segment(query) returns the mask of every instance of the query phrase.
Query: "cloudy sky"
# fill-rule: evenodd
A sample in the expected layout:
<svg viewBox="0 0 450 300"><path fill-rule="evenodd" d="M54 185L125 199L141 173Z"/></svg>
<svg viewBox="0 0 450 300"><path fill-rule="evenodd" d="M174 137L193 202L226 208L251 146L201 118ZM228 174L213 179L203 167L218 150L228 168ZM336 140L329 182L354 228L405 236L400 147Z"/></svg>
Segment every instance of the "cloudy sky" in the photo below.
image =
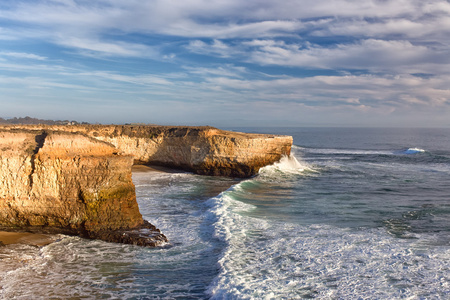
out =
<svg viewBox="0 0 450 300"><path fill-rule="evenodd" d="M361 126L450 127L450 1L442 0L122 0L1 0L0 5L0 117L28 116L50 119L72 119L80 121L111 123L140 122L148 123L229 126Z"/></svg>

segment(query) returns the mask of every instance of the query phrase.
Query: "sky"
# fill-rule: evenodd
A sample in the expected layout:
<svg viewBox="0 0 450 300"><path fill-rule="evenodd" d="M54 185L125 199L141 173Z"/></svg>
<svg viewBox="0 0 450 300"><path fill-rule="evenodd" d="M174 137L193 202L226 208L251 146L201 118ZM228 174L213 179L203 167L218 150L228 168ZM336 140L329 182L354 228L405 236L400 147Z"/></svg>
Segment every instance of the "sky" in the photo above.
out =
<svg viewBox="0 0 450 300"><path fill-rule="evenodd" d="M7 118L28 116L46 119L65 119L97 123L153 123L167 125L210 125L219 127L258 126L450 127L450 1L441 0L121 0L1 0L0 5L0 117Z"/></svg>

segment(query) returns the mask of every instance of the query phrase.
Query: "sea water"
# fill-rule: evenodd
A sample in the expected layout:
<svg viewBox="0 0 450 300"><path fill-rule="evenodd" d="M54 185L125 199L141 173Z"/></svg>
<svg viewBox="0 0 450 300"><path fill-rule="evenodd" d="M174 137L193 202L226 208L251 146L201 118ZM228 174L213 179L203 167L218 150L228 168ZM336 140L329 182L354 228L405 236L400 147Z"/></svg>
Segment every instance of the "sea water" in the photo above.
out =
<svg viewBox="0 0 450 300"><path fill-rule="evenodd" d="M188 173L134 172L133 177L140 209L144 217L163 231L170 240L170 244L154 249L95 241L60 235L55 243L39 248L22 245L12 245L0 248L0 298L5 299L311 299L450 299L450 129L356 129L320 128L240 128L241 131L294 135L293 154L270 166L262 168L257 176L244 180L196 175Z"/></svg>

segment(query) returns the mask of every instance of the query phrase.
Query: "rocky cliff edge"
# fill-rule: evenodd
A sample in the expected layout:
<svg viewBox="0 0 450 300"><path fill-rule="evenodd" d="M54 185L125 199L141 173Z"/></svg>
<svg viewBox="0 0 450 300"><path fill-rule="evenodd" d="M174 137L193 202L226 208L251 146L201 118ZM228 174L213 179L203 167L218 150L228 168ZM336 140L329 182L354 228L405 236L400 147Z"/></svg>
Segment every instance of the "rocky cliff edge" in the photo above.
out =
<svg viewBox="0 0 450 300"><path fill-rule="evenodd" d="M168 241L154 226L143 220L137 205L134 186L131 177L131 165L136 164L153 164L184 169L200 174L240 177L254 176L261 167L274 163L284 155L290 155L293 137L232 132L209 127L132 126L106 125L0 125L0 230L24 230L40 232L71 234L108 241L148 246L158 246Z"/></svg>
<svg viewBox="0 0 450 300"><path fill-rule="evenodd" d="M263 134L252 134L220 130L209 126L198 127L145 125L141 126L125 125L74 125L70 126L50 125L5 125L4 128L24 128L38 130L53 130L82 133L98 140L105 141L115 146L119 152L133 156L135 164L150 164L178 168L204 175L228 176L245 178L257 174L260 168L278 161L284 155L289 155L293 141L292 136L286 136Z"/></svg>
<svg viewBox="0 0 450 300"><path fill-rule="evenodd" d="M40 232L61 233L78 235L83 237L148 246L156 246L168 241L154 226L143 220L137 205L134 186L131 179L131 167L133 163L133 156L120 154L114 146L81 134L46 130L9 129L0 131L0 228L8 230L26 230Z"/></svg>

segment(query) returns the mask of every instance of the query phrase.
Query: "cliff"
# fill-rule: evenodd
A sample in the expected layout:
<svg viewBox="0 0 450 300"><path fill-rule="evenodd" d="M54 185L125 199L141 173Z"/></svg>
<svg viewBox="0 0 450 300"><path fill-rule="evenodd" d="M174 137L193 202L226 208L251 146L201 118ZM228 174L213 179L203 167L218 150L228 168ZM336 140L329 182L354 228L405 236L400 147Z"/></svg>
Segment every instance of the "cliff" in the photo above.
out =
<svg viewBox="0 0 450 300"><path fill-rule="evenodd" d="M115 146L119 152L134 156L134 164L152 164L178 168L194 172L198 174L240 177L249 177L255 175L261 167L271 164L279 160L282 155L289 155L292 144L292 137L261 134L251 134L225 131L210 127L182 127L149 125L143 126L119 125L75 125L71 126L25 125L11 125L4 128L25 128L38 130L55 130L73 132L79 132L99 140L107 142Z"/></svg>
<svg viewBox="0 0 450 300"><path fill-rule="evenodd" d="M0 125L0 230L26 230L34 232L64 233L109 241L154 246L167 242L167 238L152 225L143 220L137 205L134 186L131 177L131 165L136 164L154 164L184 169L201 174L240 177L248 177L256 174L261 167L276 162L284 155L289 155L293 137L256 134L248 134L225 131L210 127L127 126L108 125Z"/></svg>
<svg viewBox="0 0 450 300"><path fill-rule="evenodd" d="M81 134L54 131L14 129L0 130L0 222L2 229L11 230L17 229L44 232L58 232L78 235L89 238L96 238L108 241L154 246L168 241L155 227L142 219L135 197L135 189L131 179L132 156L120 154L114 146Z"/></svg>

